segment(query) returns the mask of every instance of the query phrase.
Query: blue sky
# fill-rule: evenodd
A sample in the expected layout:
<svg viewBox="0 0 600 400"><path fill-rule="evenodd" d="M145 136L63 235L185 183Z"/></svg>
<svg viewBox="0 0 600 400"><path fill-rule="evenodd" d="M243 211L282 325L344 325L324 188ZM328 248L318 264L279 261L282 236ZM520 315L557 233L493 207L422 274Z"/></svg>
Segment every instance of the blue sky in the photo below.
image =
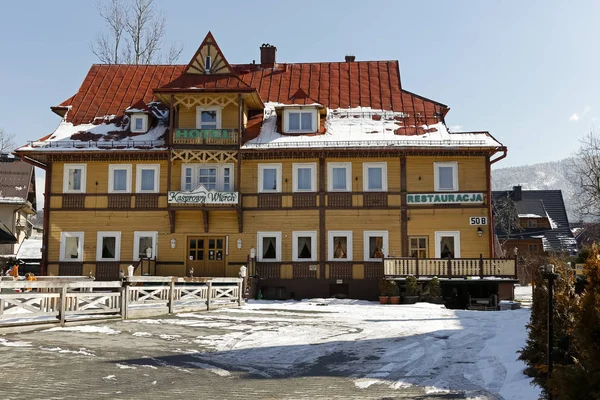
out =
<svg viewBox="0 0 600 400"><path fill-rule="evenodd" d="M358 60L399 59L403 88L451 106L446 123L464 130L487 130L509 148L509 156L494 167L521 165L560 159L571 155L579 146L578 139L600 121L600 80L598 74L600 53L596 45L600 32L600 2L594 1L396 1L301 1L220 2L157 0L158 6L167 16L167 41L179 41L185 46L179 63L187 63L208 31L212 31L225 55L232 64L259 60L259 45L266 42L277 45L279 62L338 61L351 52ZM0 86L0 127L16 135L20 144L52 132L60 120L48 108L75 94L92 63L98 62L89 49L89 43L103 27L94 1L59 1L11 2L2 5L3 17L0 26Z"/></svg>

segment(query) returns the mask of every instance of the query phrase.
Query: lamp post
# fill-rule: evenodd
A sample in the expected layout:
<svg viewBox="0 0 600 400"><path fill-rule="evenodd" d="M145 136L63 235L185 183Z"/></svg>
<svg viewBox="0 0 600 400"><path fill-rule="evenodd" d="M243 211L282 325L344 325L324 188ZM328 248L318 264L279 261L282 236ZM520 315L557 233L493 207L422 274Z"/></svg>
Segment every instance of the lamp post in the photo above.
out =
<svg viewBox="0 0 600 400"><path fill-rule="evenodd" d="M553 356L552 352L553 336L553 312L554 304L553 297L554 281L558 276L555 272L555 266L552 264L548 264L540 267L543 277L548 280L548 289L547 312L547 355L548 377L548 382L551 379L553 367ZM551 391L548 395L549 400L552 400Z"/></svg>

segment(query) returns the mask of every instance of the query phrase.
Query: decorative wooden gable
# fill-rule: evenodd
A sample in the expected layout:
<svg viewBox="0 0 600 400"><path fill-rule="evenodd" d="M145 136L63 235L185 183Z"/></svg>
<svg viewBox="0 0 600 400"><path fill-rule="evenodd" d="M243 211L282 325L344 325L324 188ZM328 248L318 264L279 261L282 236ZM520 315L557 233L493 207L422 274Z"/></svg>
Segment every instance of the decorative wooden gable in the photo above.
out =
<svg viewBox="0 0 600 400"><path fill-rule="evenodd" d="M193 74L210 75L235 74L231 66L227 61L222 53L210 30L186 68L185 73Z"/></svg>

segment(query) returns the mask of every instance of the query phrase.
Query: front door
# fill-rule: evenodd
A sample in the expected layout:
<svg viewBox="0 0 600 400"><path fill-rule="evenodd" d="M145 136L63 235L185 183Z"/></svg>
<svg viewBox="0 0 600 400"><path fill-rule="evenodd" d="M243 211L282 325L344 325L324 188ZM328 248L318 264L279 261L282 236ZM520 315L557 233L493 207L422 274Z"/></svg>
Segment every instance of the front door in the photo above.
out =
<svg viewBox="0 0 600 400"><path fill-rule="evenodd" d="M193 268L193 276L200 277L225 277L225 237L188 237L188 256L186 266L186 275L189 277Z"/></svg>
<svg viewBox="0 0 600 400"><path fill-rule="evenodd" d="M439 231L435 233L435 258L460 258L460 232L456 231Z"/></svg>

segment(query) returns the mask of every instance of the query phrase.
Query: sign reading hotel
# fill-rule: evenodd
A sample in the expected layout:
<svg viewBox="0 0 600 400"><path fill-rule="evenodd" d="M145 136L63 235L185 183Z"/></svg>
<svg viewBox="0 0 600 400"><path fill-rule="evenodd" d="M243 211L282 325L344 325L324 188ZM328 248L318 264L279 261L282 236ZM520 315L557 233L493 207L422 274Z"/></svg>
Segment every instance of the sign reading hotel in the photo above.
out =
<svg viewBox="0 0 600 400"><path fill-rule="evenodd" d="M238 204L238 192L218 192L214 190L208 190L202 185L192 191L168 191L168 203L177 204L193 204L197 205L212 204Z"/></svg>
<svg viewBox="0 0 600 400"><path fill-rule="evenodd" d="M228 131L223 129L177 129L175 132L175 138L179 139L212 138L230 139L231 137Z"/></svg>
<svg viewBox="0 0 600 400"><path fill-rule="evenodd" d="M423 194L407 194L407 203L412 205L417 204L482 204L484 201L484 193L450 193L446 194L438 193L425 193Z"/></svg>

